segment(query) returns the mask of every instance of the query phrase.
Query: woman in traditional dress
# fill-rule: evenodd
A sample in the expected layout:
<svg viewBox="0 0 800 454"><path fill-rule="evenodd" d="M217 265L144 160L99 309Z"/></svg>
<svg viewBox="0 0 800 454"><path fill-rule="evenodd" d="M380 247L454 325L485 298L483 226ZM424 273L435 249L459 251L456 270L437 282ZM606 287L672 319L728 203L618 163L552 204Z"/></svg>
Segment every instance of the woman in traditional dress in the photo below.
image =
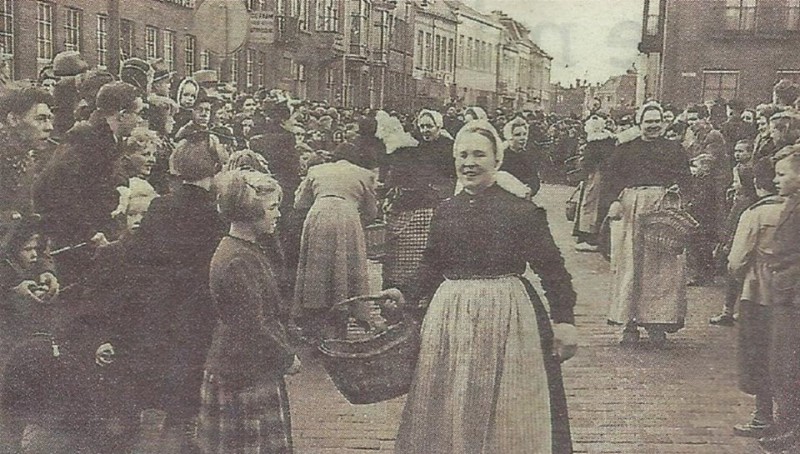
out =
<svg viewBox="0 0 800 454"><path fill-rule="evenodd" d="M418 145L398 148L388 156L385 186L389 191L389 204L387 216L387 252L383 267L383 281L385 287L395 287L408 285L415 279L427 240L434 208L443 200L451 196L455 187L455 177L452 153L452 140L442 135L443 119L440 113L428 110L421 110L416 119Z"/></svg>
<svg viewBox="0 0 800 454"><path fill-rule="evenodd" d="M541 187L538 158L534 152L529 146L529 125L522 117L517 117L505 124L503 131L504 137L508 145L501 170L506 171L514 176L530 188L531 196L536 195Z"/></svg>
<svg viewBox="0 0 800 454"><path fill-rule="evenodd" d="M374 173L353 163L360 162L359 149L344 145L337 148L334 154L335 162L322 164L309 168L307 176L298 189L295 200L295 210L309 210L303 226L292 315L299 326L308 332L321 334L326 326L325 319L329 309L335 303L351 297L366 294L369 290L365 236L363 226L373 221L377 214Z"/></svg>
<svg viewBox="0 0 800 454"><path fill-rule="evenodd" d="M432 296L421 330L421 348L414 380L406 403L396 443L396 453L571 453L570 430L559 362L572 356L576 351L573 309L576 296L562 258L551 235L545 211L527 200L508 193L496 184L495 175L503 160L502 144L493 126L484 119L467 123L456 137L454 151L457 174L465 189L439 206L433 218L428 246L417 289L404 289L413 300L426 300ZM551 309L550 317L529 281L521 277L528 263L539 276Z"/></svg>
<svg viewBox="0 0 800 454"><path fill-rule="evenodd" d="M638 327L645 327L652 342L661 345L666 341L666 333L673 333L683 327L686 314L686 251L676 251L646 247L641 231L641 217L657 209L666 192L688 187L691 177L689 162L680 143L663 138L663 111L657 103L648 103L641 108L636 118L642 130L641 137L618 146L606 162L600 189L603 206L608 207L608 215L611 220L611 269L613 276L609 323L624 325L622 343L636 343L639 338Z"/></svg>
<svg viewBox="0 0 800 454"><path fill-rule="evenodd" d="M291 424L284 374L298 372L300 363L290 345L285 327L280 321L279 308L282 296L273 266L259 239L273 233L280 214L281 189L274 179L265 174L250 170L236 170L225 173L220 177L218 205L221 215L232 224L227 235L219 244L210 265L210 286L217 318L217 324L206 364L202 391L203 403L200 416L198 444L204 453L238 453L253 452L292 453Z"/></svg>

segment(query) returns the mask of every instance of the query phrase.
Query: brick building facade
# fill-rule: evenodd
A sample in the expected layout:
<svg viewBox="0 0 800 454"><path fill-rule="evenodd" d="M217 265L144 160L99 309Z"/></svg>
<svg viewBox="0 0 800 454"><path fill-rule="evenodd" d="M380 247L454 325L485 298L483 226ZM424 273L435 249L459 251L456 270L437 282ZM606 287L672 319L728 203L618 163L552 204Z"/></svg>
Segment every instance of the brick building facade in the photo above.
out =
<svg viewBox="0 0 800 454"><path fill-rule="evenodd" d="M693 0L645 0L641 46L642 57L639 65L642 88L639 102L647 98L656 98L683 108L687 104L720 99L738 99L751 106L771 100L771 88L777 80L786 77L800 82L800 2L793 0L707 0L700 2Z"/></svg>

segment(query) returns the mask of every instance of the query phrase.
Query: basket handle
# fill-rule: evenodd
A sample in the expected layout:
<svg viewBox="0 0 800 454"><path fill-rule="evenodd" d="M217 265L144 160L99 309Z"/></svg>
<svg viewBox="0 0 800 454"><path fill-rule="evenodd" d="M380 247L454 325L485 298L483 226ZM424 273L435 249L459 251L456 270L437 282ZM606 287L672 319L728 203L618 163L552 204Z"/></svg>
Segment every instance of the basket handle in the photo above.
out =
<svg viewBox="0 0 800 454"><path fill-rule="evenodd" d="M680 190L675 186L666 189L666 191L659 201L657 209L662 210L671 209L680 210L682 207L682 200Z"/></svg>
<svg viewBox="0 0 800 454"><path fill-rule="evenodd" d="M377 301L381 301L390 299L386 297L381 295L362 295L360 296L356 296L336 303L331 307L330 311L340 310L344 307L349 310L354 304L362 302Z"/></svg>

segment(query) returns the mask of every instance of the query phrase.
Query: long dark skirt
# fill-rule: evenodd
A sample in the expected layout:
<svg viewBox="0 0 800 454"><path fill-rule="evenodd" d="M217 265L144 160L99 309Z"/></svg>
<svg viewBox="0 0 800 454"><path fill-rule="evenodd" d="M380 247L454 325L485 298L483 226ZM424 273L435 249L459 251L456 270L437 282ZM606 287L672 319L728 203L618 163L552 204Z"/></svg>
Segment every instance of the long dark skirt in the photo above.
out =
<svg viewBox="0 0 800 454"><path fill-rule="evenodd" d="M275 454L284 454L293 452L291 433L291 423L287 390L283 377L265 377L256 384L242 389L232 390L215 375L206 373L203 384L202 393L203 402L199 420L198 437L198 445L203 453L208 454L270 453Z"/></svg>
<svg viewBox="0 0 800 454"><path fill-rule="evenodd" d="M770 394L769 358L770 346L772 336L771 329L771 311L769 306L760 305L751 301L743 300L740 302L739 317L738 346L737 359L739 383L740 390L751 395Z"/></svg>

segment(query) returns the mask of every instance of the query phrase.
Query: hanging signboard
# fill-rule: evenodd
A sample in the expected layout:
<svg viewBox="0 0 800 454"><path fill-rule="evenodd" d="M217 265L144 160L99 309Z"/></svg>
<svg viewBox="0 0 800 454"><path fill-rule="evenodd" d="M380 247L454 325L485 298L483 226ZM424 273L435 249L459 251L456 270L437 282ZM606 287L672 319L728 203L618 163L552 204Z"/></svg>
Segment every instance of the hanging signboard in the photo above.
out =
<svg viewBox="0 0 800 454"><path fill-rule="evenodd" d="M276 20L274 11L268 10L264 11L254 11L250 13L250 42L256 44L271 44L275 42L276 38Z"/></svg>

